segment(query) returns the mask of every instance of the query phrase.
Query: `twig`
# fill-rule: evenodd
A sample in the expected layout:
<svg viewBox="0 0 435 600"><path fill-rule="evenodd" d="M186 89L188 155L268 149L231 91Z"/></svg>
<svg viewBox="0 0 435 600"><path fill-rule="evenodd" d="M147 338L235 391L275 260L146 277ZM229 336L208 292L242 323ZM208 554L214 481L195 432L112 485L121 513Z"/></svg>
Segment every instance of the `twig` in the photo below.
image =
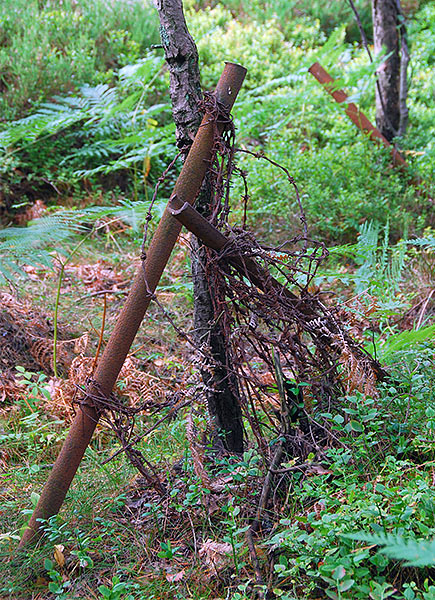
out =
<svg viewBox="0 0 435 600"><path fill-rule="evenodd" d="M299 465L294 465L290 467L283 469L274 469L270 468L269 471L274 474L283 474L298 470L302 470L312 465L313 463L306 462Z"/></svg>
<svg viewBox="0 0 435 600"><path fill-rule="evenodd" d="M423 317L426 310L428 304L432 296L435 292L435 288L431 290L431 291L426 299L420 312L419 318L416 327L417 331L420 327L422 323Z"/></svg>
<svg viewBox="0 0 435 600"><path fill-rule="evenodd" d="M128 293L128 291L126 290L121 290L103 289L105 290L100 290L81 296L77 299L77 302L93 297L108 294L119 295L124 294L124 295Z"/></svg>
<svg viewBox="0 0 435 600"><path fill-rule="evenodd" d="M252 563L255 571L257 585L261 588L257 590L257 598L261 600L265 598L264 590L265 586L264 579L262 575L253 537L258 530L260 525L263 512L266 507L269 497L274 470L280 465L284 450L283 442L280 442L276 450L264 481L259 501L255 518L246 533L246 537L251 558Z"/></svg>
<svg viewBox="0 0 435 600"><path fill-rule="evenodd" d="M253 156L254 158L261 159L265 160L275 167L278 168L284 172L289 182L293 187L295 191L300 213L299 217L303 228L305 238L308 238L307 222L305 214L300 197L299 190L296 183L294 179L286 168L275 161L271 159L262 152L253 152L247 149L237 148L237 151L246 154ZM246 189L245 192L246 195Z"/></svg>
<svg viewBox="0 0 435 600"><path fill-rule="evenodd" d="M398 30L400 34L401 51L400 64L400 89L399 93L400 113L400 118L398 136L402 136L405 134L408 123L409 113L406 102L408 94L408 88L407 71L410 59L409 52L407 34L407 30L405 22L405 18L402 10L400 0L396 0L396 4L400 23Z"/></svg>
<svg viewBox="0 0 435 600"><path fill-rule="evenodd" d="M174 412L178 411L191 403L194 399L190 399L180 405L172 407L165 416L161 418L151 427L144 433L135 437L127 444L118 450L108 458L103 461L102 465L106 464L109 462L121 453L130 449L134 445L150 434L153 431L163 422L172 416Z"/></svg>
<svg viewBox="0 0 435 600"><path fill-rule="evenodd" d="M373 58L369 47L367 38L362 24L360 16L355 4L354 4L353 0L348 0L350 6L354 14L364 47L369 57L370 62L373 63Z"/></svg>
<svg viewBox="0 0 435 600"><path fill-rule="evenodd" d="M71 252L64 261L58 259L61 266L58 282L55 305L54 316L53 352L53 371L56 378L58 375L56 361L57 363L57 349L58 327L58 318L61 290L61 286L63 279L66 266L84 243L88 240L91 235L115 221L117 219L113 219L110 221L102 224L97 227L92 228L87 235L85 235L81 241L77 243Z"/></svg>
<svg viewBox="0 0 435 600"><path fill-rule="evenodd" d="M58 317L61 291L61 287L65 271L66 266L82 245L88 238L90 234L88 234L75 246L65 261L61 261L58 259L61 266L58 281L55 304L54 317L53 349L53 370L55 377L58 377L57 364L57 352L58 330Z"/></svg>
<svg viewBox="0 0 435 600"><path fill-rule="evenodd" d="M259 600L264 600L265 596L264 592L265 584L261 570L260 564L258 558L252 532L249 528L246 534L246 536L249 552L251 560L255 573L256 583L259 587L256 591L256 595Z"/></svg>

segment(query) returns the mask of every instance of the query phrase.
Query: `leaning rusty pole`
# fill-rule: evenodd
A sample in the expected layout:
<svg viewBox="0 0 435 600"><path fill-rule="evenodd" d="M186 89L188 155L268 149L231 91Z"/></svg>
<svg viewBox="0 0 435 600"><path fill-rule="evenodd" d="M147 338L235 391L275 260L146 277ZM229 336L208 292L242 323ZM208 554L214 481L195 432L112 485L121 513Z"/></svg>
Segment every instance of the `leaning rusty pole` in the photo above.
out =
<svg viewBox="0 0 435 600"><path fill-rule="evenodd" d="M409 168L409 165L398 151L369 120L362 111L360 111L354 103L348 101L348 95L342 90L337 88L334 80L326 70L317 62L309 68L309 72L319 81L330 95L335 99L337 103L346 103L346 107L345 112L350 119L362 132L366 133L371 141L384 145L390 152L395 166L401 168Z"/></svg>
<svg viewBox="0 0 435 600"><path fill-rule="evenodd" d="M183 225L172 214L170 208L166 208L150 244L145 261L138 269L130 292L94 374L92 383L79 409L21 540L19 547L23 547L31 541L36 541L41 534L41 522L58 513L99 420L102 412L91 398L95 397L109 397L151 300ZM181 206L186 203L193 204L200 189L211 158L214 142L214 130L216 123L211 115L205 114L174 188L172 196L172 208L175 197ZM243 82L246 72L245 67L227 62L215 91L216 100L230 111ZM222 130L225 125L217 123Z"/></svg>

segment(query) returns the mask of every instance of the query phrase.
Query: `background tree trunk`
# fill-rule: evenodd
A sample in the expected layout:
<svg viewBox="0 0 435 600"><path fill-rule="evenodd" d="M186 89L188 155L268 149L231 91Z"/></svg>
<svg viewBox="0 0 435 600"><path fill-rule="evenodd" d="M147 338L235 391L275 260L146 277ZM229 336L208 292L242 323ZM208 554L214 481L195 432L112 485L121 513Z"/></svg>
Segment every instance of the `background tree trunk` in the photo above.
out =
<svg viewBox="0 0 435 600"><path fill-rule="evenodd" d="M385 49L390 56L381 66L378 70L378 84L376 88L376 122L379 129L386 139L390 141L396 136L405 132L407 120L406 97L407 90L406 85L406 73L407 61L406 33L399 0L372 0L373 27L374 37L374 50L377 55ZM401 45L403 65L401 70Z"/></svg>
<svg viewBox="0 0 435 600"><path fill-rule="evenodd" d="M243 428L237 382L232 374L230 353L220 320L216 318L212 300L215 294L211 280L206 274L207 249L195 238L192 245L192 272L194 292L194 320L195 340L198 345L207 348L214 364L205 364L202 369L202 376L207 389L208 410L216 433L214 443L225 446L229 450L235 452L243 452ZM200 85L197 48L187 28L182 7L182 0L154 0L159 14L161 39L170 73L170 91L174 121L176 125L176 139L179 148L189 147L201 121L202 116L198 108L202 95ZM212 196L210 181L206 178L196 205L197 210L207 217Z"/></svg>

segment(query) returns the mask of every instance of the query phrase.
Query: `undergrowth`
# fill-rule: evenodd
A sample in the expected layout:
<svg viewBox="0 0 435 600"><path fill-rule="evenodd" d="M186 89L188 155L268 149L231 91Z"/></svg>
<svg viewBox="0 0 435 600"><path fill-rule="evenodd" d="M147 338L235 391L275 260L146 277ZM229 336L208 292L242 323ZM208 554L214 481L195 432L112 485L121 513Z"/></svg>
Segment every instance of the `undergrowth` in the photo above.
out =
<svg viewBox="0 0 435 600"><path fill-rule="evenodd" d="M254 2L187 2L189 27L198 44L204 88L212 89L226 59L247 66L248 78L233 111L240 145L286 165L299 186L311 236L326 241L331 252L312 282L328 303L336 305L349 332L390 370L391 378L370 395L348 387L340 401L342 412L327 409L313 397L311 418L332 432L333 444L303 461L288 456L274 480L273 493L254 543L272 597L288 600L316 598L434 600L434 471L435 413L433 276L435 265L433 206L434 149L433 42L435 10L430 2L407 2L412 64L409 131L399 143L411 165L410 176L393 170L388 155L355 131L341 110L306 72L314 60L321 62L373 121L375 65L369 65L346 3ZM110 334L136 264L141 231L149 204L150 188L176 152L167 91L168 79L158 43L156 15L146 2L14 2L5 1L0 8L0 204L5 227L0 233L0 267L6 286L14 285L46 311L55 310L55 290L59 288L59 317L89 337L88 355ZM206 457L198 469L198 449L186 431L207 439L206 406L169 413L192 373L192 355L157 307L151 308L117 391L150 397L150 408L137 422L138 434L155 427L138 446L149 461L157 466L170 492L164 501L151 493L122 453L113 458L114 444L111 432L99 425L61 514L44 524L45 543L20 555L15 547L62 443L72 415L71 402L61 395L65 379L52 377L52 341L44 347L45 373L18 365L13 374L14 394L1 397L0 464L2 470L0 596L7 598L42 598L131 600L174 598L251 600L258 584L245 537L258 505L267 468L247 424L249 443L243 456ZM281 176L267 163L241 156L238 160L249 181L248 228L276 247L299 231L299 208ZM188 277L189 255L185 244L173 259L160 291L160 301L175 323L186 329L192 324L192 285ZM239 225L243 217L242 186L233 186L232 224ZM176 176L176 168L162 187L154 212L153 229ZM368 3L358 2L365 30L369 28ZM260 421L273 415L273 407L260 407ZM132 374L147 382L147 389L133 387ZM265 451L272 454L280 440L271 438ZM411 182L414 173L423 177L423 187ZM271 391L268 375L263 373L266 391ZM74 365L84 360L80 347Z"/></svg>
<svg viewBox="0 0 435 600"><path fill-rule="evenodd" d="M71 0L53 0L39 2L35 0L3 0L0 7L0 121L10 120L26 113L41 101L64 92L75 90L85 83L91 84L113 82L115 70L138 59L149 46L158 42L158 21L149 3L135 0L119 3L104 2L103 0L75 2Z"/></svg>

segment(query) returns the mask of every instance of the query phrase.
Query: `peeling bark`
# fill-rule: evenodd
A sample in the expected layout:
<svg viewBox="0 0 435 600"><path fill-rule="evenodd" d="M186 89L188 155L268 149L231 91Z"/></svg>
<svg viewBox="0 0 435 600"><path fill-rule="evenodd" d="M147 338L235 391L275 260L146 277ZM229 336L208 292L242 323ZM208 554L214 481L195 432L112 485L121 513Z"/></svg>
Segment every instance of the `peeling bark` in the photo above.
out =
<svg viewBox="0 0 435 600"><path fill-rule="evenodd" d="M399 28L401 44L400 69L400 121L398 133L398 137L405 135L408 123L409 112L407 106L408 85L407 72L410 58L408 45L407 30L403 13L401 9L400 0L396 0L398 10L398 14L400 22L400 28Z"/></svg>
<svg viewBox="0 0 435 600"><path fill-rule="evenodd" d="M235 452L243 452L243 428L237 381L232 373L231 360L224 333L220 323L215 317L212 299L215 293L204 269L207 259L207 250L195 237L193 241L192 262L192 272L194 292L194 317L195 341L200 346L207 345L215 365L204 365L201 372L207 391L208 410L216 433L214 445L223 445L229 450ZM170 73L170 91L173 115L176 126L176 138L179 149L189 147L201 121L198 105L202 97L199 72L197 48L187 28L182 7L182 0L154 0L159 14L161 39ZM211 187L206 177L197 202L197 210L206 217L212 195Z"/></svg>
<svg viewBox="0 0 435 600"><path fill-rule="evenodd" d="M160 35L170 73L170 91L173 115L176 126L176 136L177 144L180 149L190 145L201 121L201 116L197 107L202 97L198 60L198 52L194 41L187 28L181 0L153 0L158 11L160 20Z"/></svg>

